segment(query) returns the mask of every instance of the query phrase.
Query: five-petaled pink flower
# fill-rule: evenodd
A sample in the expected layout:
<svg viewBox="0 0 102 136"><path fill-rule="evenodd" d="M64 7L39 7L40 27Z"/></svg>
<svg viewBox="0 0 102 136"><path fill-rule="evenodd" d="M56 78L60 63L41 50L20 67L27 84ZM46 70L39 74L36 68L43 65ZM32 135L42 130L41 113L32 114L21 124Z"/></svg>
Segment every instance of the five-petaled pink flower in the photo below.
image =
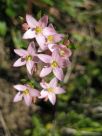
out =
<svg viewBox="0 0 102 136"><path fill-rule="evenodd" d="M60 56L65 59L68 59L72 54L71 50L64 45L60 44L55 47L59 50L58 51Z"/></svg>
<svg viewBox="0 0 102 136"><path fill-rule="evenodd" d="M16 67L17 67L21 66L26 65L29 75L30 74L31 76L35 67L35 63L37 63L38 59L36 55L36 51L35 47L34 42L31 42L29 45L27 50L21 49L14 49L14 52L21 57L15 62L13 66Z"/></svg>
<svg viewBox="0 0 102 136"><path fill-rule="evenodd" d="M24 85L18 84L19 85L14 85L14 88L18 90L19 91L14 98L14 102L16 102L21 101L24 97L24 100L27 106L30 106L34 98L38 97L39 95L39 91L35 89L34 89L28 85Z"/></svg>
<svg viewBox="0 0 102 136"><path fill-rule="evenodd" d="M43 77L47 75L53 71L54 75L58 78L56 79L63 80L64 75L63 74L63 70L62 70L64 62L63 60L58 54L56 50L55 49L52 53L52 56L42 54L38 54L38 58L45 63L49 65L46 66L41 70L40 77Z"/></svg>
<svg viewBox="0 0 102 136"><path fill-rule="evenodd" d="M36 40L42 50L43 50L43 44L44 46L45 42L44 30L45 32L44 28L46 28L48 23L48 16L44 15L46 16L44 16L38 21L30 15L26 15L26 20L29 27L29 29L24 33L23 38L24 39L31 39L36 38Z"/></svg>
<svg viewBox="0 0 102 136"><path fill-rule="evenodd" d="M70 60L69 59L72 54L71 50L65 46L61 44L60 44L56 46L56 48L58 51L58 53L63 60L64 64L63 62L64 67L66 67L70 64Z"/></svg>
<svg viewBox="0 0 102 136"><path fill-rule="evenodd" d="M50 52L51 50L53 52L56 48L56 50L59 55L63 60L64 64L63 62L64 66L65 67L66 67L70 64L70 60L69 59L72 54L71 50L64 45L62 44L54 44L56 45L52 45L50 48Z"/></svg>
<svg viewBox="0 0 102 136"><path fill-rule="evenodd" d="M43 48L44 48L45 45L45 49L51 48L49 47L54 45L54 44L59 42L63 39L64 35L62 34L57 33L54 28L52 24L49 25L49 26L44 29L44 35L46 38L46 40L44 44L43 46L42 44Z"/></svg>
<svg viewBox="0 0 102 136"><path fill-rule="evenodd" d="M44 81L42 81L40 85L41 85L43 89L40 94L41 96L38 97L40 98L44 98L46 99L44 100L49 99L50 102L54 105L56 101L56 94L60 94L65 93L64 89L58 86L57 85L57 79L55 78L53 78L50 82L49 84Z"/></svg>

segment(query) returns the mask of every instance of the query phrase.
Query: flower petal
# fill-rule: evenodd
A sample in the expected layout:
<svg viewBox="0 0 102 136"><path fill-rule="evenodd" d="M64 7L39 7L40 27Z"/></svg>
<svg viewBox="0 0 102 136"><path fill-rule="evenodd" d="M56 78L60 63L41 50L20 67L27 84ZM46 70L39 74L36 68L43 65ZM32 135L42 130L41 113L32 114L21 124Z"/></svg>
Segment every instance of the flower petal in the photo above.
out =
<svg viewBox="0 0 102 136"><path fill-rule="evenodd" d="M49 93L48 94L49 101L53 104L51 105L54 105L56 101L56 95L54 93L51 92Z"/></svg>
<svg viewBox="0 0 102 136"><path fill-rule="evenodd" d="M17 102L22 100L22 96L23 96L19 91L14 98L13 102Z"/></svg>
<svg viewBox="0 0 102 136"><path fill-rule="evenodd" d="M42 50L45 50L46 49L45 42L45 38L42 34L38 34L36 37L37 42Z"/></svg>
<svg viewBox="0 0 102 136"><path fill-rule="evenodd" d="M57 50L55 48L53 52L52 51L52 56L53 60L57 60L55 61L59 62L61 61L61 57L59 55Z"/></svg>
<svg viewBox="0 0 102 136"><path fill-rule="evenodd" d="M28 94L24 95L24 100L27 106L30 106L32 101L32 97Z"/></svg>
<svg viewBox="0 0 102 136"><path fill-rule="evenodd" d="M27 14L26 16L26 20L29 26L29 27L34 28L35 28L38 23L36 19L30 15Z"/></svg>
<svg viewBox="0 0 102 136"><path fill-rule="evenodd" d="M42 61L46 63L50 63L51 61L51 56L42 54L38 54L38 58Z"/></svg>
<svg viewBox="0 0 102 136"><path fill-rule="evenodd" d="M51 52L53 52L56 46L56 44L48 44L48 47Z"/></svg>
<svg viewBox="0 0 102 136"><path fill-rule="evenodd" d="M13 65L15 67L17 67L22 66L26 64L26 61L21 58L18 59L18 61L17 59Z"/></svg>
<svg viewBox="0 0 102 136"><path fill-rule="evenodd" d="M30 95L33 97L34 96L39 96L40 94L38 90L36 89L34 89L30 88L29 91L30 91Z"/></svg>
<svg viewBox="0 0 102 136"><path fill-rule="evenodd" d="M64 59L62 59L59 55L57 47L53 50L52 55L53 60L54 60L58 63L59 67L63 68L64 63Z"/></svg>
<svg viewBox="0 0 102 136"><path fill-rule="evenodd" d="M45 67L47 68L43 68L40 73L40 77L44 77L47 76L50 72L51 74L52 68L51 67Z"/></svg>
<svg viewBox="0 0 102 136"><path fill-rule="evenodd" d="M27 51L23 49L14 49L14 52L18 55L22 57L27 55Z"/></svg>
<svg viewBox="0 0 102 136"><path fill-rule="evenodd" d="M66 67L68 67L71 63L69 59L64 59L63 62L63 68Z"/></svg>
<svg viewBox="0 0 102 136"><path fill-rule="evenodd" d="M35 37L35 31L33 29L29 29L24 33L23 38L24 39L31 39Z"/></svg>
<svg viewBox="0 0 102 136"><path fill-rule="evenodd" d="M48 84L47 84L43 79L41 83L40 81L40 86L45 89L47 89Z"/></svg>
<svg viewBox="0 0 102 136"><path fill-rule="evenodd" d="M58 79L62 81L64 77L62 69L57 67L58 68L54 68L53 70L54 74L57 78Z"/></svg>
<svg viewBox="0 0 102 136"><path fill-rule="evenodd" d="M54 43L60 42L63 38L65 36L62 34L55 34L54 37Z"/></svg>
<svg viewBox="0 0 102 136"><path fill-rule="evenodd" d="M27 89L28 88L24 85L23 85L17 84L19 85L14 85L14 88L18 90L18 91L22 91Z"/></svg>
<svg viewBox="0 0 102 136"><path fill-rule="evenodd" d="M32 74L34 65L34 61L30 60L29 59L26 63L26 66L28 71L31 76Z"/></svg>
<svg viewBox="0 0 102 136"><path fill-rule="evenodd" d="M60 94L65 93L65 90L64 89L60 87L56 87L54 90L55 94Z"/></svg>
<svg viewBox="0 0 102 136"><path fill-rule="evenodd" d="M56 32L54 28L53 24L50 23L48 26L49 28L53 29L54 32Z"/></svg>
<svg viewBox="0 0 102 136"><path fill-rule="evenodd" d="M39 54L40 52L41 54L42 50L39 46L38 51Z"/></svg>
<svg viewBox="0 0 102 136"><path fill-rule="evenodd" d="M50 81L49 85L51 88L52 86L52 88L57 86L58 80L55 78L54 78Z"/></svg>
<svg viewBox="0 0 102 136"><path fill-rule="evenodd" d="M36 52L36 50L34 42L31 42L28 47L27 51L28 51L30 55L34 56Z"/></svg>
<svg viewBox="0 0 102 136"><path fill-rule="evenodd" d="M43 35L47 37L47 36L56 34L56 33L53 28L49 27L45 27L43 30Z"/></svg>
<svg viewBox="0 0 102 136"><path fill-rule="evenodd" d="M72 54L71 50L67 48L68 52L68 56L69 58Z"/></svg>
<svg viewBox="0 0 102 136"><path fill-rule="evenodd" d="M40 25L43 27L47 26L48 22L48 17L49 16L45 15L39 20Z"/></svg>
<svg viewBox="0 0 102 136"><path fill-rule="evenodd" d="M44 90L42 90L40 94L39 98L44 98L48 96L48 92Z"/></svg>

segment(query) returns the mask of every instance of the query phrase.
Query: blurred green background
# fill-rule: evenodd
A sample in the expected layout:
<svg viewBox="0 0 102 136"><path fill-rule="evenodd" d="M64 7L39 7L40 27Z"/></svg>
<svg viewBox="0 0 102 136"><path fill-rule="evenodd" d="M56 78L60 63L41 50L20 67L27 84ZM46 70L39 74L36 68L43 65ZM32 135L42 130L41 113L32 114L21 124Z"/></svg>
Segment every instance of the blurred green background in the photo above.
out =
<svg viewBox="0 0 102 136"><path fill-rule="evenodd" d="M102 136L102 34L102 0L27 0L0 0L0 64L0 128L0 136ZM33 105L29 108L25 106L23 102L20 102L16 104L13 103L13 98L16 93L12 86L20 82L25 82L26 75L25 68L13 68L12 66L17 57L12 50L15 48L25 48L28 42L21 39L23 33L22 26L23 19L27 13L31 13L34 17L38 18L42 15L46 14L49 15L49 21L54 24L55 27L58 32L61 32L66 34L71 42L70 46L71 44L73 54L71 58L72 63L70 67L65 71L65 75L64 83L61 84L66 89L66 94L58 96L57 102L55 106L53 106L49 103L46 103L40 100L37 105ZM35 83L36 87L40 79L36 78Z"/></svg>

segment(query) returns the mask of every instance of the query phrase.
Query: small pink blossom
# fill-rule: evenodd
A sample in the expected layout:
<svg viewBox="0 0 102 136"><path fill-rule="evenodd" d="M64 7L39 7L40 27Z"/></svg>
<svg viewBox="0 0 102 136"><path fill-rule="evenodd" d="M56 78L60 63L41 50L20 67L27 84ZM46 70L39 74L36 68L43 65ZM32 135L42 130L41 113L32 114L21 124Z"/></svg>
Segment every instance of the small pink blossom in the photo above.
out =
<svg viewBox="0 0 102 136"><path fill-rule="evenodd" d="M57 49L60 56L65 59L69 58L72 54L71 50L64 45L62 44L53 44L50 48L51 53L52 52L56 49Z"/></svg>
<svg viewBox="0 0 102 136"><path fill-rule="evenodd" d="M64 63L64 67L65 67L69 66L67 65L70 64L70 60L69 59L72 54L71 50L64 45L60 44L56 44L51 46L50 47L50 51L52 51L52 52L56 49L57 52L61 58L62 58Z"/></svg>
<svg viewBox="0 0 102 136"><path fill-rule="evenodd" d="M43 33L46 38L45 47L45 49L50 48L50 46L51 46L59 42L63 39L64 35L62 34L57 33L54 28L52 24L49 25L49 26L44 29L44 33Z"/></svg>
<svg viewBox="0 0 102 136"><path fill-rule="evenodd" d="M32 75L35 65L36 61L37 63L36 51L34 42L31 42L29 45L27 50L21 49L15 49L14 52L21 57L15 62L13 66L16 67L17 67L21 66L26 65L27 69L29 74Z"/></svg>
<svg viewBox="0 0 102 136"><path fill-rule="evenodd" d="M56 46L59 52L59 54L62 58L66 59L70 57L72 54L71 50L64 45L60 44L57 46Z"/></svg>
<svg viewBox="0 0 102 136"><path fill-rule="evenodd" d="M38 58L45 63L49 65L45 67L41 70L40 77L43 77L47 75L53 71L54 75L58 78L56 79L63 80L63 76L64 78L62 67L63 69L63 59L61 59L61 58L58 54L56 50L55 49L52 53L52 56L41 54L38 55Z"/></svg>
<svg viewBox="0 0 102 136"><path fill-rule="evenodd" d="M31 39L36 38L37 42L42 50L43 50L43 46L45 42L45 36L43 35L44 31L44 28L47 26L48 22L48 16L44 15L46 16L44 16L38 21L30 15L27 14L26 16L26 20L29 27L29 29L24 33L23 38L24 39Z"/></svg>
<svg viewBox="0 0 102 136"><path fill-rule="evenodd" d="M56 46L56 48L58 51L58 53L63 60L64 64L64 67L66 67L71 63L69 59L72 54L71 50L64 45L60 44Z"/></svg>
<svg viewBox="0 0 102 136"><path fill-rule="evenodd" d="M52 44L60 42L64 37L64 35L62 34L57 33L52 24L49 25L49 26L45 28L44 32L44 36L45 36L47 40L46 39L46 44ZM49 30L46 30L47 29ZM45 31L46 31L46 32L45 33Z"/></svg>
<svg viewBox="0 0 102 136"><path fill-rule="evenodd" d="M35 98L39 96L39 91L35 89L34 89L28 85L24 85L18 84L19 85L15 85L14 88L18 90L18 92L14 98L14 102L16 102L21 101L24 97L25 104L28 106L30 106L32 102L33 98Z"/></svg>
<svg viewBox="0 0 102 136"><path fill-rule="evenodd" d="M40 82L42 83L40 84L43 89L40 94L41 96L38 97L41 98L49 99L50 102L54 105L56 101L56 94L60 94L65 93L64 89L58 86L57 85L57 79L55 78L53 78L50 82L49 84L44 81Z"/></svg>

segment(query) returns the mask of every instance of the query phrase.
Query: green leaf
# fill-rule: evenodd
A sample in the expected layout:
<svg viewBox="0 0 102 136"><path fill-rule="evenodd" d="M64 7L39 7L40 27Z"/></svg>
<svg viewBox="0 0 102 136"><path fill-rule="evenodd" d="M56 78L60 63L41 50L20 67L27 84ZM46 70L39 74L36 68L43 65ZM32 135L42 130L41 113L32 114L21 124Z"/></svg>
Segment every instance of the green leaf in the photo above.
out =
<svg viewBox="0 0 102 136"><path fill-rule="evenodd" d="M12 8L7 8L6 10L6 14L11 17L13 17L17 14L16 13Z"/></svg>
<svg viewBox="0 0 102 136"><path fill-rule="evenodd" d="M42 11L40 10L37 14L37 19L39 20L40 19L42 15Z"/></svg>
<svg viewBox="0 0 102 136"><path fill-rule="evenodd" d="M5 22L0 22L0 36L5 36L5 35L7 31L7 26Z"/></svg>
<svg viewBox="0 0 102 136"><path fill-rule="evenodd" d="M12 30L12 38L16 48L26 48L27 46L26 40L25 42L22 38L21 40L21 35L20 31Z"/></svg>
<svg viewBox="0 0 102 136"><path fill-rule="evenodd" d="M70 44L69 46L68 44L68 48L72 49L76 49L76 46L74 44Z"/></svg>
<svg viewBox="0 0 102 136"><path fill-rule="evenodd" d="M53 0L40 0L43 2L51 6L55 5L54 4Z"/></svg>

